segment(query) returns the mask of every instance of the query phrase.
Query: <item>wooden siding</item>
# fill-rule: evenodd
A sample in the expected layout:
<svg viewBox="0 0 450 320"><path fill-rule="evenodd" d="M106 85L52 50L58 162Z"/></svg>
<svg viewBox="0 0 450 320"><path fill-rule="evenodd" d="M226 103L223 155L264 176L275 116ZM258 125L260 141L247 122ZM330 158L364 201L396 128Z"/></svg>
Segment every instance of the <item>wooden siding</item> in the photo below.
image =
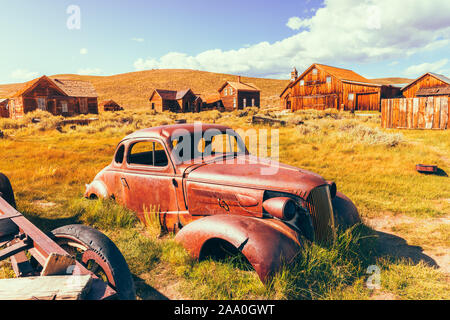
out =
<svg viewBox="0 0 450 320"><path fill-rule="evenodd" d="M416 94L419 89L423 88L427 88L443 86L448 86L448 84L444 82L429 74L427 74L422 77L418 79L412 84L406 88L402 91L404 97L407 98L412 98L416 97Z"/></svg>
<svg viewBox="0 0 450 320"><path fill-rule="evenodd" d="M449 128L450 120L449 97L445 96L440 96L436 97L407 98L393 99L382 99L382 127L385 128L422 129L439 129L444 130Z"/></svg>

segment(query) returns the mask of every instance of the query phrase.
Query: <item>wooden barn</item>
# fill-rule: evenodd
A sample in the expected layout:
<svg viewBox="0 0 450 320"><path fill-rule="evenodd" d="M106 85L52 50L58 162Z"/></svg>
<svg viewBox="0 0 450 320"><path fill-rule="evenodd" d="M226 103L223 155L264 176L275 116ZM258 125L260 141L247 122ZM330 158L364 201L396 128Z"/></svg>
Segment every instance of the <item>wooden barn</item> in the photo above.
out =
<svg viewBox="0 0 450 320"><path fill-rule="evenodd" d="M0 99L0 118L9 118L9 112L8 105L9 99Z"/></svg>
<svg viewBox="0 0 450 320"><path fill-rule="evenodd" d="M91 83L83 81L63 79L50 78L44 75L40 78L31 81L25 84L25 86L11 97L9 103L9 118L21 118L27 113L38 109L52 113L53 115L72 116L79 114L98 113L98 99L94 88Z"/></svg>
<svg viewBox="0 0 450 320"><path fill-rule="evenodd" d="M408 98L420 97L435 96L450 96L450 79L442 75L434 73L429 72L421 76L405 86L401 90L403 97Z"/></svg>
<svg viewBox="0 0 450 320"><path fill-rule="evenodd" d="M380 111L382 98L389 98L394 97L400 94L400 89L389 85L383 85L375 83L350 70L315 63L312 65L299 76L295 67L291 74L291 81L280 96L282 109L288 109L292 111L307 109L315 109L322 110L330 108L342 110L353 110Z"/></svg>
<svg viewBox="0 0 450 320"><path fill-rule="evenodd" d="M151 109L158 112L169 111L180 113L189 112L198 112L201 110L201 106L202 102L201 97L193 93L191 89L188 89L180 91L157 89L155 89L152 93L149 99L151 105Z"/></svg>
<svg viewBox="0 0 450 320"><path fill-rule="evenodd" d="M241 82L241 78L239 75L237 82L228 81L223 84L218 91L220 95L220 99L226 111L230 111L238 109L242 109L248 107L260 107L260 90L254 84Z"/></svg>
<svg viewBox="0 0 450 320"><path fill-rule="evenodd" d="M124 110L120 105L113 100L108 100L101 102L99 106L103 111L107 112L111 112L120 111Z"/></svg>

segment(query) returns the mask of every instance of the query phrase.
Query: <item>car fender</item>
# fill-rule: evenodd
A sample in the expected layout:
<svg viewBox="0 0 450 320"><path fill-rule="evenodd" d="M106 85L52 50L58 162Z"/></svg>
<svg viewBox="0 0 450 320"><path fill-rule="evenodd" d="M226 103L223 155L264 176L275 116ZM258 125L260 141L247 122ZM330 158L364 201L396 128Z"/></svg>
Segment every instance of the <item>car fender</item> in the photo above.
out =
<svg viewBox="0 0 450 320"><path fill-rule="evenodd" d="M283 263L290 263L300 251L302 245L296 233L282 222L274 219L264 219L251 217L227 215L215 215L199 219L183 227L176 236L175 240L183 245L192 256L197 259L201 257L202 250L206 242L213 239L221 239L231 244L241 252L247 259L253 267L262 281L264 282L269 279L270 275L277 271Z"/></svg>
<svg viewBox="0 0 450 320"><path fill-rule="evenodd" d="M86 191L84 196L87 198L91 198L92 195L94 195L98 198L107 199L109 196L108 190L106 186L103 181L99 180L94 180L91 184L87 184L86 187Z"/></svg>
<svg viewBox="0 0 450 320"><path fill-rule="evenodd" d="M356 224L361 223L361 219L357 209L355 205L348 197L338 191L335 198L332 201L334 211L337 225L345 229L350 227Z"/></svg>

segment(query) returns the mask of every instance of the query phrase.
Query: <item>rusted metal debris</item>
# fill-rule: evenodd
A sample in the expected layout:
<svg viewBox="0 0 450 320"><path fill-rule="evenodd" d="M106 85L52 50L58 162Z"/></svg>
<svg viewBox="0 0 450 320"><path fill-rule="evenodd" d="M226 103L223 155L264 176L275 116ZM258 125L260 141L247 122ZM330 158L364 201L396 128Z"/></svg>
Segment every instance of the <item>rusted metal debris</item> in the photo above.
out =
<svg viewBox="0 0 450 320"><path fill-rule="evenodd" d="M253 116L252 119L252 124L267 124L271 125L278 124L282 126L284 126L286 125L286 121L267 117L259 116Z"/></svg>
<svg viewBox="0 0 450 320"><path fill-rule="evenodd" d="M336 226L348 227L360 222L358 211L350 199L336 191L336 185L309 171L275 162L268 163L257 157L250 155L239 135L229 127L212 124L179 124L140 130L124 138L117 147L111 164L102 170L86 188L85 197L92 199L99 198L111 198L136 212L138 217L145 222L145 209L157 205L160 209L158 216L163 230L177 232L176 240L183 244L193 257L201 259L211 253L217 254L223 248L233 248L244 255L254 268L262 280L266 281L284 263L289 263L300 253L305 241L316 241L322 243L334 241ZM216 140L223 136L236 147L232 153L212 152ZM276 174L261 174L267 169L273 169Z"/></svg>
<svg viewBox="0 0 450 320"><path fill-rule="evenodd" d="M433 174L437 173L438 169L439 168L435 165L431 165L417 164L416 166L416 170L421 173L424 173Z"/></svg>

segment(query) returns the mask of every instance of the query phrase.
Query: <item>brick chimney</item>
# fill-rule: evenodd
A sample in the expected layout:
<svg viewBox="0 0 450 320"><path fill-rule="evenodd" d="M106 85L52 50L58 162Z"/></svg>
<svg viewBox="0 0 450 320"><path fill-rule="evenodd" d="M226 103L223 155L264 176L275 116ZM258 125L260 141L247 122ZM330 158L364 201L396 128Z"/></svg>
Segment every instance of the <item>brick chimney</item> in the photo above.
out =
<svg viewBox="0 0 450 320"><path fill-rule="evenodd" d="M238 78L237 82L240 83L241 83L241 76L238 76Z"/></svg>

